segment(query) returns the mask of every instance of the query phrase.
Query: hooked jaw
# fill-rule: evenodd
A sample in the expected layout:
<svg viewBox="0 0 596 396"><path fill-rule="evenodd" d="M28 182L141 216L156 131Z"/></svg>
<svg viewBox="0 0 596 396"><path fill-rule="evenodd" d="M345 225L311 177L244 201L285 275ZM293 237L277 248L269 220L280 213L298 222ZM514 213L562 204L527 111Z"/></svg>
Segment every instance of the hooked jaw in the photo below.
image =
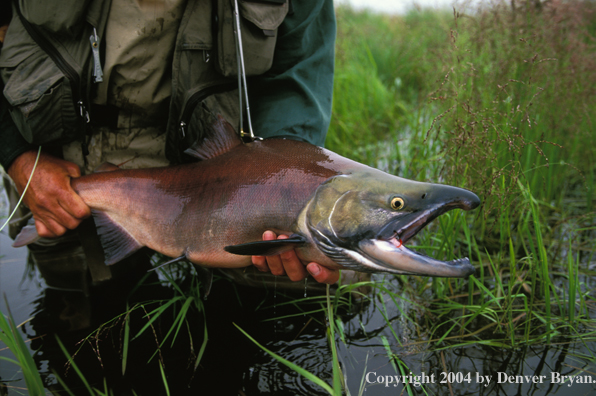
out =
<svg viewBox="0 0 596 396"><path fill-rule="evenodd" d="M362 257L376 264L377 271L382 271L399 274L406 274L426 276L449 277L467 278L476 271L467 258L458 259L450 261L442 261L429 257L408 249L394 238L388 241L376 239L364 240L359 243L359 250L363 253Z"/></svg>
<svg viewBox="0 0 596 396"><path fill-rule="evenodd" d="M457 277L466 278L476 272L467 257L450 261L440 261L408 249L403 245L435 218L452 209L459 208L465 210L475 209L480 203L479 198L471 192L461 189L456 189L462 191L458 196L445 202L436 202L424 210L408 214L386 225L379 233L375 239L366 239L359 242L358 247L363 259L383 268L386 272L427 276L450 277Z"/></svg>

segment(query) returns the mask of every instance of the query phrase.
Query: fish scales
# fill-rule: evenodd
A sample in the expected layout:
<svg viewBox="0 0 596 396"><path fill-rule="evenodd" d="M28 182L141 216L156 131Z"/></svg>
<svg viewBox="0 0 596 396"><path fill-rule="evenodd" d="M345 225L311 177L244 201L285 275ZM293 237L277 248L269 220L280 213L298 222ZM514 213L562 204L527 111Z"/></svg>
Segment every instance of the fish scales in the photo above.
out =
<svg viewBox="0 0 596 396"><path fill-rule="evenodd" d="M220 117L215 119L204 139L185 151L202 162L154 169L116 170L88 175L72 180L73 188L91 208L108 264L117 262L145 246L171 257L186 258L197 265L232 268L251 265L251 255L274 255L294 248L302 261L313 261L330 268L345 268L359 271L451 277L467 277L475 271L468 258L441 261L407 249L404 245L436 217L452 209L472 210L481 203L474 193L458 187L413 181L394 176L340 156L330 151L303 142L275 139L242 144L229 124ZM12 246L22 246L39 239L34 226L26 226ZM262 233L267 230L289 236L286 240L262 241Z"/></svg>
<svg viewBox="0 0 596 396"><path fill-rule="evenodd" d="M103 211L114 221L127 230L140 244L174 257L186 254L193 262L207 266L241 267L250 264L250 257L242 257L225 252L223 246L260 239L264 230L272 230L278 233L292 234L292 227L301 211L320 184L330 177L339 174L341 169L357 164L331 152L306 143L288 140L273 139L235 147L231 151L209 160L187 165L150 169L120 170L89 175L73 180L73 188L91 208Z"/></svg>

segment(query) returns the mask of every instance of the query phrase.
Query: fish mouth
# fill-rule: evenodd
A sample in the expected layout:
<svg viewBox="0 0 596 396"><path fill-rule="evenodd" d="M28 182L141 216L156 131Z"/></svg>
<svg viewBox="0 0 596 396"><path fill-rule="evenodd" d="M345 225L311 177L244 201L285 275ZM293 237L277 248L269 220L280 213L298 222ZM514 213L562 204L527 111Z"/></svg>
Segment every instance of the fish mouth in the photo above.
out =
<svg viewBox="0 0 596 396"><path fill-rule="evenodd" d="M362 240L359 244L359 250L363 257L370 262L364 265L372 270L400 274L427 276L466 278L475 273L475 269L471 264L468 258L464 258L447 261L441 261L406 248L398 239L393 238L389 240L372 239Z"/></svg>
<svg viewBox="0 0 596 396"><path fill-rule="evenodd" d="M358 244L358 250L367 261L374 263L375 270L399 274L446 277L455 277L466 278L473 274L475 270L468 258L464 258L447 261L441 261L409 249L404 245L422 229L440 215L455 208L470 210L478 206L479 201L460 200L434 206L421 211L408 214L391 222L381 229L376 238L361 240Z"/></svg>

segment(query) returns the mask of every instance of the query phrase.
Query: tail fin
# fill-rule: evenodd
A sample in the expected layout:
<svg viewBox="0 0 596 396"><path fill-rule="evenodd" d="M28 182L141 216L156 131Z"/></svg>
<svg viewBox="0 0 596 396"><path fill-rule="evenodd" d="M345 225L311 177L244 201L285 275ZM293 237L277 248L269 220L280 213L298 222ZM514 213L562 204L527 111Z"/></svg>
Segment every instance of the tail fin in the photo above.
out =
<svg viewBox="0 0 596 396"><path fill-rule="evenodd" d="M32 217L28 222L26 226L21 229L20 233L16 237L12 245L14 247L20 247L28 245L37 241L41 238L37 232L35 225L35 221Z"/></svg>
<svg viewBox="0 0 596 396"><path fill-rule="evenodd" d="M115 223L103 212L92 210L93 218L97 228L97 232L104 250L105 256L105 264L111 265L124 259L143 247L126 230ZM41 238L37 232L33 217L24 228L20 231L12 245L14 247L22 247L33 243L37 241Z"/></svg>

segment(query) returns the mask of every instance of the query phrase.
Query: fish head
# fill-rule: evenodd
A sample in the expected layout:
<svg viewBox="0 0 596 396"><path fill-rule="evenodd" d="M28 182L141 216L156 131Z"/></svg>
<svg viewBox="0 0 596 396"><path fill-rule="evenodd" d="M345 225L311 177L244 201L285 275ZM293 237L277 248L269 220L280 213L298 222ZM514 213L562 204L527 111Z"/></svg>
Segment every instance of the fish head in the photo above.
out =
<svg viewBox="0 0 596 396"><path fill-rule="evenodd" d="M358 271L448 277L467 277L475 271L467 258L445 262L437 260L408 249L403 245L435 218L452 209L472 210L481 203L476 194L464 189L446 185L418 182L390 175L370 168L370 170L335 176L329 179L317 189L306 214L306 226L316 245L321 251L341 266Z"/></svg>

